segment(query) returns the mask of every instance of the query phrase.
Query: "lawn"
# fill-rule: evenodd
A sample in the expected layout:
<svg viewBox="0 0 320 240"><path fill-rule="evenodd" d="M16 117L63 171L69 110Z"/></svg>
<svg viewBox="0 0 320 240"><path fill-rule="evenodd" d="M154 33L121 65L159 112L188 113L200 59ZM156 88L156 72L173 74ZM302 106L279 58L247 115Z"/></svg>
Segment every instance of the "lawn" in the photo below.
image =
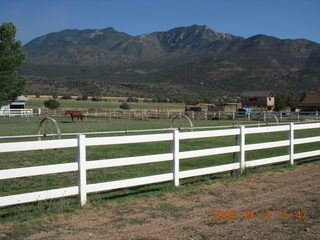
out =
<svg viewBox="0 0 320 240"><path fill-rule="evenodd" d="M83 122L79 121L73 123L66 117L57 117L62 133L67 133L120 130L145 129L166 128L170 127L170 120L135 120L113 119L98 117L93 117ZM0 196L10 195L70 186L74 186L76 182L76 173L62 173L41 176L20 178L0 181ZM76 157L75 149L67 148L53 150L4 153L0 154L1 163L0 169L6 169L33 166L63 163L75 161ZM165 162L101 169L87 171L87 180L88 184L167 173L171 170L171 162ZM166 153L170 152L170 142L158 142L154 143L127 144L123 145L87 147L87 161L93 160ZM26 217L24 212L29 212L31 208L35 215L45 212L48 208L53 212L74 209L78 207L76 197L26 204L19 206L8 207L0 209L0 219ZM15 135L36 134L41 117L14 117L12 118L0 118L0 129L1 135ZM185 151L236 145L235 135L226 137L184 140L180 141L180 151ZM180 170L185 170L231 163L235 161L235 154L224 154L214 156L185 159L180 161ZM115 197L138 192L150 192L171 188L171 183L166 183L94 194L89 194L89 201L93 205ZM287 139L287 131L277 133L269 133L248 135L245 143L253 143L283 140ZM266 150L252 151L246 153L247 160L251 160L287 154L287 147L281 147ZM194 126L232 125L230 121L194 121ZM320 135L319 130L300 130L295 133L296 138ZM304 144L296 147L296 152L308 151L318 149L318 143ZM182 180L182 184L189 184L193 182L203 181L211 176L209 176ZM221 173L214 176L230 176L230 173ZM285 168L286 164L278 165ZM2 139L1 142L10 141Z"/></svg>

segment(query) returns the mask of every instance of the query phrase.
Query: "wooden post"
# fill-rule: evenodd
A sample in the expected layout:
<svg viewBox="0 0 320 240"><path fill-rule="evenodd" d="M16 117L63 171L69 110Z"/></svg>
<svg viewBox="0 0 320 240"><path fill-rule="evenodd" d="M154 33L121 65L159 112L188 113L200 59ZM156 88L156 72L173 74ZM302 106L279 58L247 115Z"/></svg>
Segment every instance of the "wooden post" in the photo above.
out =
<svg viewBox="0 0 320 240"><path fill-rule="evenodd" d="M289 125L289 130L288 134L289 144L288 150L289 160L289 165L294 165L294 123L291 122Z"/></svg>
<svg viewBox="0 0 320 240"><path fill-rule="evenodd" d="M239 174L243 174L243 173L245 169L245 126L240 126L240 134L238 136L237 140L237 144L240 148L240 152L237 153L237 157L238 161L240 164Z"/></svg>
<svg viewBox="0 0 320 240"><path fill-rule="evenodd" d="M173 175L173 184L175 187L179 186L179 130L175 129L172 133L173 133L172 151L173 155L173 159L172 163L171 168Z"/></svg>
<svg viewBox="0 0 320 240"><path fill-rule="evenodd" d="M85 135L80 134L78 135L77 136L78 145L77 152L78 171L77 182L77 183L79 191L79 202L81 206L85 205L87 201L86 182L86 150L85 139Z"/></svg>

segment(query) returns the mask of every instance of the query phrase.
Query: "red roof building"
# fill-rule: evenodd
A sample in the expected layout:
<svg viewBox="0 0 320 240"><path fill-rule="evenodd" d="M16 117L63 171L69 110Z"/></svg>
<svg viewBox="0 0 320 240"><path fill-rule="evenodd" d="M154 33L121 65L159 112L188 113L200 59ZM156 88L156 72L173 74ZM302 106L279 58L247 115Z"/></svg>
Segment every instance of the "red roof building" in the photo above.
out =
<svg viewBox="0 0 320 240"><path fill-rule="evenodd" d="M300 110L303 111L320 111L320 95L309 95L304 98L304 99L299 105Z"/></svg>

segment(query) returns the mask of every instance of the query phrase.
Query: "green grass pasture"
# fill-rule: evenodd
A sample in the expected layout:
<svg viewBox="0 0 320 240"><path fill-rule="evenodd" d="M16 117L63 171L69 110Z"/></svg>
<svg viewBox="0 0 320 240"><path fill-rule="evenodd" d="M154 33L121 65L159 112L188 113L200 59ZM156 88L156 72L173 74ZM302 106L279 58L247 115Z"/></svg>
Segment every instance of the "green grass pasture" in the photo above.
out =
<svg viewBox="0 0 320 240"><path fill-rule="evenodd" d="M89 100L85 101L69 100L60 100L59 98L60 108L67 109L119 109L121 102L115 101L106 101L108 102L102 101L93 101ZM129 102L128 104L130 105L132 109L140 109L167 110L175 110L179 111L185 109L185 104L181 103L154 103L134 102ZM43 108L44 106L44 99L29 99L31 100L27 101L26 108Z"/></svg>
<svg viewBox="0 0 320 240"><path fill-rule="evenodd" d="M57 117L62 133L71 132L83 132L140 129L167 128L171 126L169 120L134 120L112 119L100 117L90 118L86 121L72 123L68 117ZM76 148L61 149L4 153L0 154L0 169L6 169L53 164L72 162L76 161ZM0 181L0 196L4 196L71 186L76 185L76 173L63 173L40 176L19 178ZM90 170L87 174L87 180L89 184L167 173L171 171L171 162L154 163ZM76 197L71 197L26 204L2 208L0 210L0 221L7 221L11 219L26 219L44 214L69 211L79 208ZM107 146L97 146L87 147L87 161L95 160L166 153L170 152L170 142L158 142L154 143L144 143ZM132 196L144 194L160 194L164 191L179 191L172 188L170 183L164 183L93 194L89 194L89 206L95 206L107 200L115 199L120 201L123 196ZM23 117L15 117L11 118L0 118L0 135L14 135L37 134L38 124L42 118L38 117L29 118ZM226 136L226 137L180 140L180 151L187 151L236 145L236 136ZM181 171L192 169L214 166L235 162L235 154L223 154L214 156L184 159L179 162ZM287 140L287 132L252 134L246 136L246 144L273 141ZM246 152L247 161L287 154L287 146L270 149ZM181 180L182 186L186 186L205 181L212 181L217 178L221 180L221 177L230 177L230 172ZM320 136L320 129L315 130L300 130L295 133L296 138ZM223 121L194 121L195 126L229 125L233 122ZM309 151L319 149L319 143L296 145L296 152ZM258 169L271 168L270 166L247 169L249 173L261 170ZM287 169L287 163L273 165L274 168ZM18 141L22 140L8 140L0 139L0 142ZM298 160L298 163L311 160ZM24 141L36 139L21 139Z"/></svg>

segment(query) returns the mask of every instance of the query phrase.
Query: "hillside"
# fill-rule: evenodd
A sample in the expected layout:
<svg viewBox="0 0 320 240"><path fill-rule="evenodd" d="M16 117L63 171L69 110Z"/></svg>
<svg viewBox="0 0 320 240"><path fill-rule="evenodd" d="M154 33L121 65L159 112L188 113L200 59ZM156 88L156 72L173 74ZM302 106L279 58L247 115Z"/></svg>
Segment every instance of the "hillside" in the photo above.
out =
<svg viewBox="0 0 320 240"><path fill-rule="evenodd" d="M49 94L56 93L119 95L156 96L219 94L236 94L243 90L249 90L270 89L279 91L304 90L320 91L320 44L303 39L291 40L284 40L264 35L256 35L249 38L244 38L224 33L218 33L205 26L192 26L175 28L165 32L157 32L136 36L131 36L125 33L117 32L113 27L100 30L66 30L42 36L31 41L24 46L28 56L26 63L19 70L22 76L28 78L27 91L31 93L36 91Z"/></svg>

